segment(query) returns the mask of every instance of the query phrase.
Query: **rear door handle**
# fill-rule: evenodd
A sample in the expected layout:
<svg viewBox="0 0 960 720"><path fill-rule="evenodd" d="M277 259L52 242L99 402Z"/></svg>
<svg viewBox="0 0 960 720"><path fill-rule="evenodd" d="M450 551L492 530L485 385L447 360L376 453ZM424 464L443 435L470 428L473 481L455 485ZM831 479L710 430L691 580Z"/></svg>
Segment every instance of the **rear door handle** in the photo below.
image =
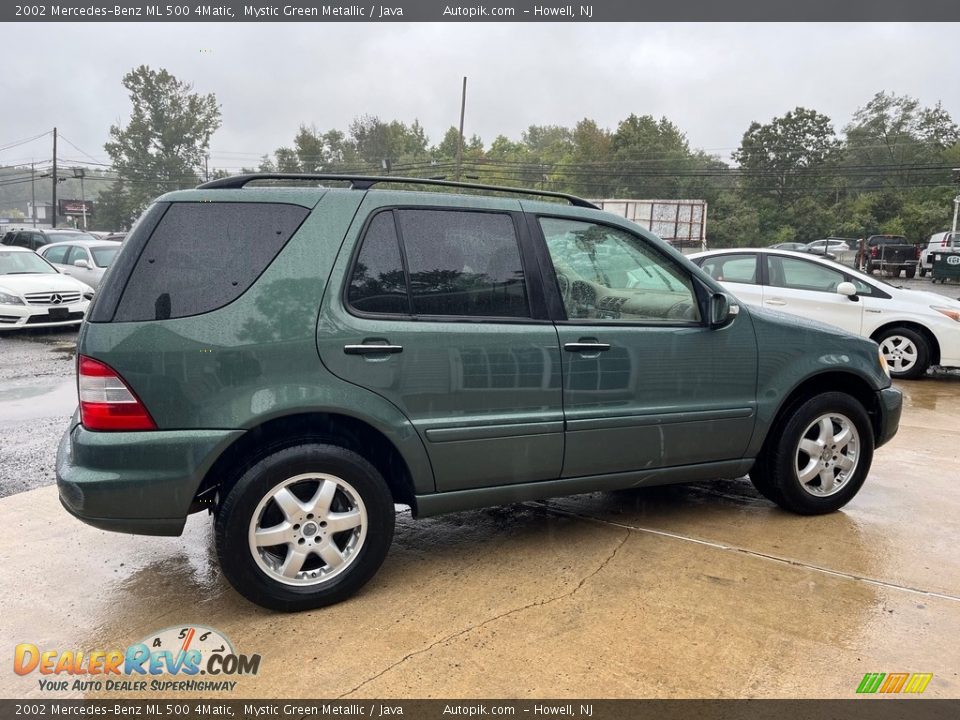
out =
<svg viewBox="0 0 960 720"><path fill-rule="evenodd" d="M564 344L564 349L568 352L593 353L595 352L606 351L610 349L610 344L593 341L582 341L576 342L572 342Z"/></svg>
<svg viewBox="0 0 960 720"><path fill-rule="evenodd" d="M765 304L777 306L784 306L787 304L785 301L776 299L765 300Z"/></svg>
<svg viewBox="0 0 960 720"><path fill-rule="evenodd" d="M383 341L366 341L362 344L349 344L344 346L344 353L350 355L394 354L399 353L403 351L403 346L390 344Z"/></svg>

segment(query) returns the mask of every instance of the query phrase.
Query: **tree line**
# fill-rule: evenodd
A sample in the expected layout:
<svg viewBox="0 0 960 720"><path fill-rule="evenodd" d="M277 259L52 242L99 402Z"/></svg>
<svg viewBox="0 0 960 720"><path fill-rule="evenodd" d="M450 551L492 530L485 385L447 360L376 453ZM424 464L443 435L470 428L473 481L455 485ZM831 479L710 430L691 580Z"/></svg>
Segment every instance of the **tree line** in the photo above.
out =
<svg viewBox="0 0 960 720"><path fill-rule="evenodd" d="M433 144L420 123L360 115L345 130L302 123L289 144L278 148L247 171L384 174L453 179L458 172L463 180L567 192L590 198L702 198L709 203L707 234L710 246L762 246L785 241L807 241L829 236L856 237L878 233L902 234L915 241L949 227L956 186L951 184L951 168L960 167L960 129L940 103L928 108L914 98L881 91L868 100L839 131L831 117L803 106L763 122L752 122L728 159L691 147L684 131L667 118L633 113L609 129L586 117L574 126L530 125L516 140L500 134L488 144L476 135L462 138L462 157L458 164L459 129L451 127ZM101 193L96 220L101 227L127 227L153 198L172 189L194 186L204 178L228 174L205 166L210 140L222 121L214 94L200 94L166 71L140 66L122 78L133 105L129 123L111 127L106 149L117 177L108 192Z"/></svg>

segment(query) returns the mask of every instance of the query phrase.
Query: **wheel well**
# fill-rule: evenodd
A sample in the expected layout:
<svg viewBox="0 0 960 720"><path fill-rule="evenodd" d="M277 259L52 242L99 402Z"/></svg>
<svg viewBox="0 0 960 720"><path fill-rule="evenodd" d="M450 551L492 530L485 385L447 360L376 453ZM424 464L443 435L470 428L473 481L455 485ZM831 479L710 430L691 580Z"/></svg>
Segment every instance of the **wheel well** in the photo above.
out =
<svg viewBox="0 0 960 720"><path fill-rule="evenodd" d="M940 361L940 348L936 338L927 328L920 324L907 321L896 321L884 325L876 329L870 337L877 343L881 335L889 330L899 328L906 328L918 333L927 340L930 351L930 356L929 360L931 365L938 365Z"/></svg>
<svg viewBox="0 0 960 720"><path fill-rule="evenodd" d="M878 397L874 389L864 380L855 374L844 372L827 372L809 378L798 385L787 397L778 410L774 421L770 426L764 446L771 439L779 436L779 427L784 419L799 404L817 395L827 392L837 392L852 396L859 401L866 411L870 419L875 439L880 431Z"/></svg>
<svg viewBox="0 0 960 720"><path fill-rule="evenodd" d="M243 473L263 458L277 450L306 442L319 442L340 446L358 453L379 471L388 485L395 503L408 505L416 509L412 478L408 466L391 441L382 433L366 423L353 417L331 413L304 413L271 420L247 431L218 458L204 477L190 512L212 508L217 494L222 498Z"/></svg>

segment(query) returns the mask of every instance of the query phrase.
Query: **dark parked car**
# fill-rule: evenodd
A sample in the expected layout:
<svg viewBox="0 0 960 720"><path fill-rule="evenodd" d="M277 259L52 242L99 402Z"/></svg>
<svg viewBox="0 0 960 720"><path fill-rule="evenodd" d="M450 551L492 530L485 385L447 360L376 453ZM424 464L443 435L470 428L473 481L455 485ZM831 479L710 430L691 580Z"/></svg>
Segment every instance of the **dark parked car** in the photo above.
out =
<svg viewBox="0 0 960 720"><path fill-rule="evenodd" d="M871 274L877 270L889 276L897 277L902 273L907 279L915 277L921 256L921 249L919 245L910 243L906 237L897 235L874 235L867 238L865 245L864 272Z"/></svg>
<svg viewBox="0 0 960 720"><path fill-rule="evenodd" d="M217 552L225 576L244 596L266 607L292 611L338 602L359 589L378 570L392 541L396 503L409 505L415 517L584 492L749 476L762 494L789 511L810 515L834 511L853 499L868 475L874 450L896 433L902 404L876 343L821 324L739 304L721 285L649 231L573 196L434 181L353 177L349 188L309 187L303 181L343 181L344 177L269 174L231 177L162 196L145 212L107 272L77 342L80 408L61 441L56 466L61 502L73 514L95 527L131 533L179 535L190 512L213 511ZM393 182L481 194L375 189Z"/></svg>
<svg viewBox="0 0 960 720"><path fill-rule="evenodd" d="M8 233L3 237L2 244L16 246L36 250L45 245L57 242L72 241L76 240L95 241L94 237L84 232L70 229L41 229L31 228Z"/></svg>

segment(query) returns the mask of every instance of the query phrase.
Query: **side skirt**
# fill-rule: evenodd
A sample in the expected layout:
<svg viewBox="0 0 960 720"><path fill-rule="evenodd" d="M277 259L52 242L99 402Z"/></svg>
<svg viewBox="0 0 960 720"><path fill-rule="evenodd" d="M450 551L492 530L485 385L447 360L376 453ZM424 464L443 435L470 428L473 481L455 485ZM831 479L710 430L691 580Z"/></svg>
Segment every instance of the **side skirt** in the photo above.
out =
<svg viewBox="0 0 960 720"><path fill-rule="evenodd" d="M499 505L600 491L607 491L717 479L737 478L747 474L753 465L754 458L636 471L603 475L560 479L539 482L416 495L415 517L428 517L448 513Z"/></svg>

